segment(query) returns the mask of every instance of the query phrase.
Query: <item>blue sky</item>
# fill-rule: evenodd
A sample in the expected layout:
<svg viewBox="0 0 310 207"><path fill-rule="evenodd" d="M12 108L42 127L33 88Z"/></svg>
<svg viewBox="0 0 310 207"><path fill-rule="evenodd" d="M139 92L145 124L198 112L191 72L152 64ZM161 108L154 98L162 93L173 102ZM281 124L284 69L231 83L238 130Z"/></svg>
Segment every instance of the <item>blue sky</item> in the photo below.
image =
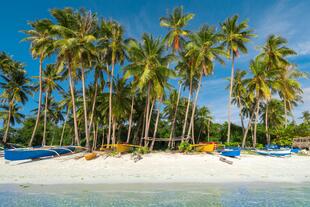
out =
<svg viewBox="0 0 310 207"><path fill-rule="evenodd" d="M147 0L115 0L111 1L105 0L43 0L31 0L23 1L11 0L1 2L0 13L1 30L0 47L0 51L5 51L14 57L14 59L24 62L29 75L35 77L38 73L38 61L32 59L29 49L29 43L20 42L24 36L19 30L28 29L27 21L33 21L42 18L50 18L49 9L68 7L79 8L83 7L91 10L106 18L111 18L117 20L125 27L126 35L135 38L140 38L143 32L151 33L156 36L164 36L167 30L159 26L159 18L166 15L170 11L177 6L183 5L185 11L195 13L195 17L187 28L194 31L204 24L217 26L228 17L238 13L241 19L249 19L249 25L257 35L248 46L249 51L247 55L242 55L237 59L236 66L237 69L247 69L249 60L259 53L256 47L263 44L268 35L273 34L280 35L288 39L290 47L294 48L299 54L291 59L302 71L310 72L310 24L308 20L310 19L310 1L306 0L303 1L283 0L274 1L270 0L262 0L258 1L250 0L191 0L177 1L159 0L155 1ZM230 62L227 61L225 66L216 66L213 76L204 79L199 98L199 106L205 105L209 107L216 121L221 122L227 120L227 107L228 91L225 89L228 83L226 79L230 73ZM301 80L304 91L304 104L299 105L295 110L296 117L300 117L301 112L305 110L310 110L310 80ZM36 107L37 96L33 96L24 108L24 113L29 114L32 109ZM233 121L239 124L239 119L236 107L233 112Z"/></svg>

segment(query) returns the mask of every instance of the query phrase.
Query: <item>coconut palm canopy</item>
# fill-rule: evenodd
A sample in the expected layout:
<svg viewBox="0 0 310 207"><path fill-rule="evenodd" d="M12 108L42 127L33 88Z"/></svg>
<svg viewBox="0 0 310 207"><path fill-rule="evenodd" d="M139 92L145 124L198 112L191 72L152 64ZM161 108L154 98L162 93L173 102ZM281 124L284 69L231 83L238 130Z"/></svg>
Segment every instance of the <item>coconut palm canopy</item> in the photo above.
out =
<svg viewBox="0 0 310 207"><path fill-rule="evenodd" d="M104 143L111 144L126 142L148 146L152 149L156 148L155 137L170 139L168 147L175 147L171 137L190 137L192 142L208 141L231 142L238 142L244 146L275 142L279 139L278 132L281 128L286 129L289 125L307 127L307 112L296 114L294 110L304 107L310 101L303 94L309 91L305 83L308 73L298 63L298 49L293 48L285 34L263 33L252 24L251 14L247 19L242 13L221 18L214 22L204 18L199 8L174 5L173 9L149 15L159 17L151 23L157 32L133 31L135 27L121 18L126 12L117 18L86 7L75 8L71 7L50 9L42 18L32 18L14 32L23 31L22 43L16 46L30 48L25 55L34 59L28 61L31 67L34 61L37 66L30 69L27 63L18 62L21 58L5 51L0 53L1 118L3 126L2 133L4 142L13 141L18 133L24 133L24 143L48 145L52 143L81 145L91 150ZM31 131L23 130L24 122L33 126ZM228 94L228 109L221 98ZM14 131L10 129L16 126L22 130ZM222 115L228 112L228 118ZM214 86L218 82L222 83Z"/></svg>

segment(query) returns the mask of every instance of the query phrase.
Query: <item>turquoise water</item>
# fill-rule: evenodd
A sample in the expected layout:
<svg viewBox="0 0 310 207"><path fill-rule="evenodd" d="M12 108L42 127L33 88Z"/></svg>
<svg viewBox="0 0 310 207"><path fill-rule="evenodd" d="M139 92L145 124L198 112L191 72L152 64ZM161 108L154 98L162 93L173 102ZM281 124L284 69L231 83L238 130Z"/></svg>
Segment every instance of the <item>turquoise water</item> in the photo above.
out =
<svg viewBox="0 0 310 207"><path fill-rule="evenodd" d="M310 206L310 184L301 185L283 184L252 184L243 183L241 184L166 184L159 184L153 185L151 184L121 185L59 185L46 186L40 185L0 185L0 206L10 207L19 206L32 206L30 207L41 206L49 207L56 206L113 206L117 207L126 206L132 206L136 207L143 206L203 206L209 206L238 207L242 206L261 207L267 206L284 207L297 207Z"/></svg>

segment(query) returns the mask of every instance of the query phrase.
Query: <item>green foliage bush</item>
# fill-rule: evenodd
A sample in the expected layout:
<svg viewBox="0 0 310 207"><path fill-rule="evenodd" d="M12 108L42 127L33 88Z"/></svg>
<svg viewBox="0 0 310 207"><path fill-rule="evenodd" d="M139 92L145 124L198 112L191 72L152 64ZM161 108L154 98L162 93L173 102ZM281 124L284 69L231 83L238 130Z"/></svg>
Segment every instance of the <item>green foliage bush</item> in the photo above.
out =
<svg viewBox="0 0 310 207"><path fill-rule="evenodd" d="M138 153L139 154L145 154L150 153L150 151L148 147L144 146L145 147L138 147L134 152Z"/></svg>
<svg viewBox="0 0 310 207"><path fill-rule="evenodd" d="M240 143L238 142L228 142L230 143L226 142L225 143L224 145L227 147L239 147L240 145Z"/></svg>
<svg viewBox="0 0 310 207"><path fill-rule="evenodd" d="M193 150L191 144L187 142L183 141L182 141L178 148L179 150L180 151L184 153L187 153L192 151Z"/></svg>

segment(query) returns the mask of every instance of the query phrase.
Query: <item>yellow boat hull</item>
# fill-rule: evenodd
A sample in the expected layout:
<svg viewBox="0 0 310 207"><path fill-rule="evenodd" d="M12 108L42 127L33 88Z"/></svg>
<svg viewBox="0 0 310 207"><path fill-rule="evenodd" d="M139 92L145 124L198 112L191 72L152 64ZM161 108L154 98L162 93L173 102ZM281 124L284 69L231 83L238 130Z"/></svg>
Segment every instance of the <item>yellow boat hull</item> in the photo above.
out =
<svg viewBox="0 0 310 207"><path fill-rule="evenodd" d="M199 152L213 152L215 150L216 146L214 143L209 143L211 144L207 143L209 144L201 144L193 145L194 148L195 146L195 150Z"/></svg>
<svg viewBox="0 0 310 207"><path fill-rule="evenodd" d="M85 155L84 154L84 158L87 160L91 160L97 157L97 153L89 153Z"/></svg>

